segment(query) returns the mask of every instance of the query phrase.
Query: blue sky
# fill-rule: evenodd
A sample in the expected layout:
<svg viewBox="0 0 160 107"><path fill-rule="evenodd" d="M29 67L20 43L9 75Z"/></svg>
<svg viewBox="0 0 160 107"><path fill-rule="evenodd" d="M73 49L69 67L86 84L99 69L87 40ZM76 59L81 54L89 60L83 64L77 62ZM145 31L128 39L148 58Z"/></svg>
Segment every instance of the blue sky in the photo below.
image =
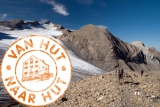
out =
<svg viewBox="0 0 160 107"><path fill-rule="evenodd" d="M93 24L99 26L105 27L114 35L126 42L132 43L134 41L143 41L146 46L150 47L154 47L160 51L160 0L0 0L0 20L10 20L15 19L32 20L36 20L40 21L45 20L49 20L55 24L60 24L66 28L76 30L82 27L87 24Z"/></svg>

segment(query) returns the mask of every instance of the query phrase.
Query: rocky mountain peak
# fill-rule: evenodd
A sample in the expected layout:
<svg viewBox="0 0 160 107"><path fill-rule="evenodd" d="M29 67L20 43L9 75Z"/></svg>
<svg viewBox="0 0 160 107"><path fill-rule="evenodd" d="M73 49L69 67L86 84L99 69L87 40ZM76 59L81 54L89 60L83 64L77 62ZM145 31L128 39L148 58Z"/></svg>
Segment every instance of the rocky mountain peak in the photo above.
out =
<svg viewBox="0 0 160 107"><path fill-rule="evenodd" d="M15 19L8 22L18 23L22 23L23 25L24 21L19 19Z"/></svg>
<svg viewBox="0 0 160 107"><path fill-rule="evenodd" d="M65 29L62 25L58 24L53 25L56 27L57 27L58 31L59 30Z"/></svg>
<svg viewBox="0 0 160 107"><path fill-rule="evenodd" d="M94 27L98 28L92 24L88 24L82 27L83 28L96 28Z"/></svg>
<svg viewBox="0 0 160 107"><path fill-rule="evenodd" d="M142 50L145 55L148 55L149 53L149 48L145 46L143 42L141 41L136 41L132 42L132 44L141 50Z"/></svg>
<svg viewBox="0 0 160 107"><path fill-rule="evenodd" d="M58 30L62 31L63 33L67 33L72 32L70 30L65 28L61 25L60 24L56 24L54 25L57 29Z"/></svg>
<svg viewBox="0 0 160 107"><path fill-rule="evenodd" d="M44 24L48 24L52 23L48 20L44 22Z"/></svg>
<svg viewBox="0 0 160 107"><path fill-rule="evenodd" d="M105 28L99 27L95 25L91 24L87 24L89 25L86 25L79 29L80 30L85 30L92 31L90 30L95 31L100 31L98 32L103 31L107 31Z"/></svg>
<svg viewBox="0 0 160 107"><path fill-rule="evenodd" d="M144 43L141 41L135 41L131 43L136 46L145 47Z"/></svg>
<svg viewBox="0 0 160 107"><path fill-rule="evenodd" d="M99 27L92 24L88 24L78 30L75 31L70 33L65 33L61 36L57 38L63 41L64 44L69 48L78 56L86 61L87 61L96 66L106 71L109 71L121 66L125 69L130 70L146 70L144 71L151 70L155 70L160 69L160 66L156 65L156 67L152 67L155 65L151 60L151 64L146 62L148 61L145 56L148 54L148 47L144 47L146 46L140 41L136 41L131 44L124 42L110 33L109 31L104 28Z"/></svg>
<svg viewBox="0 0 160 107"><path fill-rule="evenodd" d="M74 34L77 38L82 37L80 38L85 38L89 41L87 42L93 42L93 40L95 44L99 45L102 44L98 41L100 40L104 41L106 37L107 38L111 38L109 39L112 40L112 37L109 35L113 35L105 29L94 25L93 24L89 24L87 25L86 25L82 27L78 30L77 29L74 33L73 31L73 36Z"/></svg>
<svg viewBox="0 0 160 107"><path fill-rule="evenodd" d="M155 68L159 69L160 65L160 52L158 52L155 48L151 47L152 48L146 47L145 46L143 43L144 42L138 41L136 41L132 43L134 45L141 50L142 50L142 51L144 54L146 58L147 64L148 65L153 65L151 66L149 67L151 68Z"/></svg>
<svg viewBox="0 0 160 107"><path fill-rule="evenodd" d="M6 27L13 28L11 29L18 28L22 28L22 26L24 23L24 21L19 19L14 19L16 20L6 21L0 21L0 25Z"/></svg>
<svg viewBox="0 0 160 107"><path fill-rule="evenodd" d="M15 20L5 21L0 21L0 25L2 26L11 28L11 30L18 29L24 28L23 27L23 25L30 25L34 26L38 26L41 24L37 21L26 21L24 22L23 20L17 19L13 19Z"/></svg>
<svg viewBox="0 0 160 107"><path fill-rule="evenodd" d="M28 25L29 25L29 24L33 26L39 26L41 24L37 21L29 21L23 24Z"/></svg>

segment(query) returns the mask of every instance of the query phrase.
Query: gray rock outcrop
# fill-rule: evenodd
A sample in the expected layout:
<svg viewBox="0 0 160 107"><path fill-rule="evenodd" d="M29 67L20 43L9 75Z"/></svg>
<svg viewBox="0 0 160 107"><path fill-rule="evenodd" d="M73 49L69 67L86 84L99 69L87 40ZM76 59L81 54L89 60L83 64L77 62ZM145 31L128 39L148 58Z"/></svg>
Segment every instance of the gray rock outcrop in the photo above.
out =
<svg viewBox="0 0 160 107"><path fill-rule="evenodd" d="M56 24L54 25L57 29L58 30L62 31L63 33L67 33L72 32L70 30L65 28L61 25L60 24Z"/></svg>
<svg viewBox="0 0 160 107"><path fill-rule="evenodd" d="M132 43L134 45L141 50L142 50L142 51L144 54L146 58L147 64L149 70L155 69L159 69L160 67L160 52L158 52L155 48L151 47L153 48L146 47L143 43L144 42L138 41L136 41Z"/></svg>
<svg viewBox="0 0 160 107"><path fill-rule="evenodd" d="M15 19L17 20L5 21L1 21L0 24L2 26L12 28L12 29L19 28L19 29L23 27L21 26L25 23L24 22L23 20Z"/></svg>
<svg viewBox="0 0 160 107"><path fill-rule="evenodd" d="M33 26L39 26L41 24L37 21L32 21L24 23L25 25L29 25L29 24Z"/></svg>
<svg viewBox="0 0 160 107"><path fill-rule="evenodd" d="M37 21L30 21L24 22L23 20L15 19L16 20L6 21L0 21L0 26L8 27L12 29L9 30L20 29L24 28L23 27L23 25L29 25L29 24L33 26L38 26L41 24Z"/></svg>

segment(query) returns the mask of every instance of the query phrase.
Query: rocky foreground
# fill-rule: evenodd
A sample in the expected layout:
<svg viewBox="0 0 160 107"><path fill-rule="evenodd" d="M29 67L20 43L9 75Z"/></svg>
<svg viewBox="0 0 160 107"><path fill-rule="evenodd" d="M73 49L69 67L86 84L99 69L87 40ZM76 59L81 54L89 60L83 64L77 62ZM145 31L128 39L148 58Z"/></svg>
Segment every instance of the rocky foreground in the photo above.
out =
<svg viewBox="0 0 160 107"><path fill-rule="evenodd" d="M63 97L58 101L53 104L44 107L160 107L160 71L149 72L145 72L143 76L141 77L139 72L127 71L125 71L124 83L121 86L118 82L118 79L115 71L107 73L103 74L105 75L94 76L90 76L84 79L79 80L72 83L71 84L69 88ZM17 104L12 104L12 106L8 106L9 107L22 107L21 105ZM139 93L139 95L135 95L136 89ZM6 107L8 107L7 106L3 106Z"/></svg>
<svg viewBox="0 0 160 107"><path fill-rule="evenodd" d="M120 85L117 78L116 72L112 72L99 76L94 76L90 77L80 80L77 81L72 84L71 85L68 90L60 101L58 101L54 104L51 105L46 107L160 107L160 71L158 71L150 73L149 72L145 73L144 73L143 77L141 77L139 72L125 71L125 73L124 84ZM135 95L136 89L140 93L139 95Z"/></svg>

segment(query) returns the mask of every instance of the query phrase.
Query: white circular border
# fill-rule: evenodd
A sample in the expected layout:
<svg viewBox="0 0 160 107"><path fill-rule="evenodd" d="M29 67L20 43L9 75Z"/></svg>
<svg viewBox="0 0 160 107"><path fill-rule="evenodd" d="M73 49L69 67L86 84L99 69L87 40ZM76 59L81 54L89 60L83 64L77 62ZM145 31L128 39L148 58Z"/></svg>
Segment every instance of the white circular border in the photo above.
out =
<svg viewBox="0 0 160 107"><path fill-rule="evenodd" d="M31 106L44 106L52 103L56 101L60 98L62 97L62 96L68 88L69 85L71 80L72 74L72 68L71 61L69 57L69 55L66 51L64 47L54 39L53 38L41 35L31 35L24 37L17 40L11 45L9 47L6 51L2 59L1 69L2 81L3 85L5 89L12 98L20 103L24 105ZM24 91L24 88L20 87L20 88L15 96L12 90L11 92L10 89L16 86L20 86L17 81L16 77L15 76L15 69L13 69L15 65L16 61L16 59L12 58L7 58L7 55L9 51L10 53L12 49L16 50L14 46L23 41L24 42L23 40L26 40L26 38L28 42L31 38L34 45L35 46L36 46L40 45L39 40L43 38L46 42L46 40L50 41L50 44L56 44L57 47L61 49L60 50L59 53L63 52L64 56L65 54L65 59L61 58L60 60L56 61L56 62L59 67L57 67L58 71L55 82L52 85L52 86L43 92L38 92L32 93L34 92L30 92L27 90L25 90L26 92L26 99L24 102L22 99L18 99L19 94L20 94ZM35 103L28 103L28 98L29 94L34 94L36 93ZM14 76L13 82L16 81L16 84L9 86L7 86L8 82L9 81L5 81L5 79L12 76ZM51 88L56 91L55 85L59 86L61 90L60 94L56 95L51 92ZM50 92L52 99L51 101L49 98L46 98L47 102L44 102L42 95L42 93L45 95L47 95L47 92ZM66 84L60 83L61 82L57 83L56 82L58 79L59 76L61 78L59 79L66 82ZM9 69L7 72L6 67L7 65L11 65L11 72ZM61 68L62 65L66 67L66 69L64 72ZM57 54L52 57L57 57L61 55L59 55ZM23 52L19 53L23 55L26 52ZM34 50L38 50L38 48L34 48ZM48 48L47 52L50 53ZM36 42L36 43L34 42L35 40ZM18 58L20 56L19 54ZM24 47L23 45L22 47ZM51 48L51 45L50 46Z"/></svg>

